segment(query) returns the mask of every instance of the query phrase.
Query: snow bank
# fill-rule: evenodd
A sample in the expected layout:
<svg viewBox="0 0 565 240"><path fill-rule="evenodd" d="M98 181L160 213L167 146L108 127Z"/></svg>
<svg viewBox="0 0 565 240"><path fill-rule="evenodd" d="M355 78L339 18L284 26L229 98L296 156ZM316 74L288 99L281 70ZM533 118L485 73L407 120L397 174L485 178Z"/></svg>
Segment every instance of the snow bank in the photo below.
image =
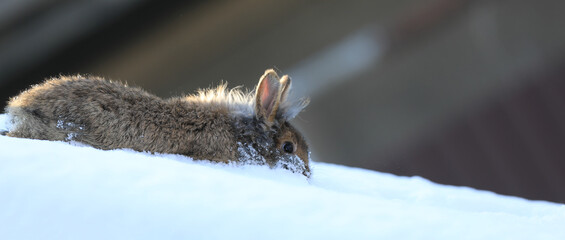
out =
<svg viewBox="0 0 565 240"><path fill-rule="evenodd" d="M565 205L520 199L467 188L438 185L417 177L409 178L324 163L313 163L313 174L310 180L301 175L282 170L258 166L233 166L193 160L179 155L154 155L126 150L103 151L76 144L13 138L0 136L0 239L263 239L565 239ZM6 129L5 115L0 115L0 129Z"/></svg>

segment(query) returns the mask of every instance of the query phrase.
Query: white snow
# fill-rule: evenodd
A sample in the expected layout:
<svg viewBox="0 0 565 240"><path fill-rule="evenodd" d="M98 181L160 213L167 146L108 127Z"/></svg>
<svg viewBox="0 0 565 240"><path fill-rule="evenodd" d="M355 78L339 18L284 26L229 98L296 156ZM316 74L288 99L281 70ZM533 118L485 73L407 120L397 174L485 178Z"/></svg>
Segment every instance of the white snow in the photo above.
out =
<svg viewBox="0 0 565 240"><path fill-rule="evenodd" d="M191 160L184 156L141 153L130 150L103 151L79 144L13 138L0 135L0 239L565 239L565 205L498 195L469 188L439 185L418 177L402 177L366 170L316 162L312 166L313 173L311 179L284 170L258 166L238 166ZM7 129L6 115L0 115L0 129Z"/></svg>

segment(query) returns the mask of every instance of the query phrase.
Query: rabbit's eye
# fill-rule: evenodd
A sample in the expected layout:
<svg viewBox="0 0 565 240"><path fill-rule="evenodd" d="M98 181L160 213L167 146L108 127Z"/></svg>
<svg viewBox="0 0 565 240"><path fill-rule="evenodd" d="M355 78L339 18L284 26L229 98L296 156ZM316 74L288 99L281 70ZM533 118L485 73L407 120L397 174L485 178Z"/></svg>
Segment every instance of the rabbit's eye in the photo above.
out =
<svg viewBox="0 0 565 240"><path fill-rule="evenodd" d="M283 150L287 153L293 153L294 151L294 145L290 142L284 142L283 145Z"/></svg>

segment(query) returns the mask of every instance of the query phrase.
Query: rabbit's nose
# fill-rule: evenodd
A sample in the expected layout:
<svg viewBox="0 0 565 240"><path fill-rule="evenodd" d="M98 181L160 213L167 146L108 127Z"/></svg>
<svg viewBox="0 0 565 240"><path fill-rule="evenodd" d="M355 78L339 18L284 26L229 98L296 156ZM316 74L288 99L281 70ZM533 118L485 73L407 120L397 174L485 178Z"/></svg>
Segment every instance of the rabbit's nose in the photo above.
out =
<svg viewBox="0 0 565 240"><path fill-rule="evenodd" d="M293 155L288 155L284 157L278 161L276 167L280 167L284 169L290 170L292 172L296 173L300 173L308 177L310 172L308 167L301 158L296 155L292 154Z"/></svg>

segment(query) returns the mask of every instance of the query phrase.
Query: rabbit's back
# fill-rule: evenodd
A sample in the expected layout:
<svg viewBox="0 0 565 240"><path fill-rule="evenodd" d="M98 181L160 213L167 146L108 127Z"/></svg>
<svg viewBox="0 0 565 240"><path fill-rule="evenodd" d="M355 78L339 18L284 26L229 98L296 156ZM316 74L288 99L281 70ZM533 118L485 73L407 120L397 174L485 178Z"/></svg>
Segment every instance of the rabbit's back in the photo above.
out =
<svg viewBox="0 0 565 240"><path fill-rule="evenodd" d="M9 136L52 140L72 140L85 143L103 149L129 148L140 151L144 151L190 155L196 158L224 161L235 158L235 153L228 151L226 146L234 145L233 127L225 109L184 100L180 98L162 99L141 89L94 77L75 76L55 78L35 86L10 100L6 111L13 117L14 127L8 134Z"/></svg>

